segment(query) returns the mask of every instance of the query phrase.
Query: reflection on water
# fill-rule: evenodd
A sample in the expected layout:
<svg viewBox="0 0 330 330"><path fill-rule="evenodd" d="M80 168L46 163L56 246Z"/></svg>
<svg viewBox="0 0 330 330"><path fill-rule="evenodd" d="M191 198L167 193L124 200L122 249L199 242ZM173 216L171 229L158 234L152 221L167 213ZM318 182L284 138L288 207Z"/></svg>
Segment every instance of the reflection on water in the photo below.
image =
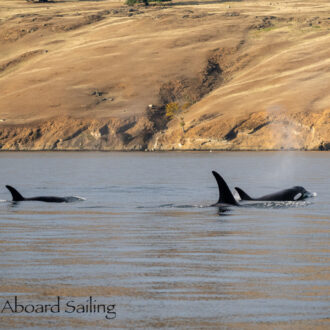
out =
<svg viewBox="0 0 330 330"><path fill-rule="evenodd" d="M3 184L13 184L24 195L77 195L87 199L77 203L50 204L30 201L13 204L6 201L11 198L5 188L0 188L0 250L0 306L17 296L21 303L53 304L60 295L63 306L59 314L42 313L0 314L2 327L43 328L52 327L77 328L91 327L144 328L158 327L191 328L273 328L284 327L307 328L327 327L329 319L329 280L330 178L328 174L330 156L325 153L288 153L297 160L290 177L277 174L275 183L271 174L285 153L164 153L160 154L82 153L2 153L0 172ZM244 203L243 207L218 208L209 206L217 200L217 187L211 173L214 168L225 176L231 188L239 184L257 195L299 184L318 193L317 197L301 202L288 202ZM116 304L116 318L108 321L102 313L64 313L65 302L72 300L85 305L90 295L99 303Z"/></svg>

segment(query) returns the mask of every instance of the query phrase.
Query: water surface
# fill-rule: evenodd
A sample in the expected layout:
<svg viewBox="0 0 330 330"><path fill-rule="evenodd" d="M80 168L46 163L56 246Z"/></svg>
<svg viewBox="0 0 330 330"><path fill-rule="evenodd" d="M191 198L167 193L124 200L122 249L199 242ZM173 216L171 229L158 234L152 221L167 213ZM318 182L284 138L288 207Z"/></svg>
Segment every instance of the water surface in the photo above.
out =
<svg viewBox="0 0 330 330"><path fill-rule="evenodd" d="M12 303L16 295L22 304L54 304L59 295L62 303L60 313L12 313L8 311L0 315L2 328L42 329L49 327L70 329L87 327L140 328L164 327L185 328L266 328L283 327L312 328L329 326L330 304L329 293L330 169L330 154L318 152L254 153L249 152L217 153L1 153L0 185L0 308L7 300ZM209 207L218 200L218 191L211 169L221 173L230 187L239 186L254 197L296 185L303 186L318 196L305 202L287 203L271 203L258 207L233 207L223 214L215 207ZM40 195L79 196L86 198L82 202L54 204L38 202L11 203L5 184L10 184L27 197ZM75 304L86 304L91 295L98 303L115 304L116 318L111 320L105 318L106 313L65 313L64 304L72 299Z"/></svg>

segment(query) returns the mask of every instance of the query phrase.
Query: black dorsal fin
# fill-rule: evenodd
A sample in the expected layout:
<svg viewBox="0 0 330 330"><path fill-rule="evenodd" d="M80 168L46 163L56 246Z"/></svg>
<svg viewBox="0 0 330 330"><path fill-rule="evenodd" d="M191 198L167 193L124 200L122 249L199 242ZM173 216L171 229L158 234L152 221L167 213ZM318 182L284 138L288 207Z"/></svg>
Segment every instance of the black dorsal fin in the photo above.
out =
<svg viewBox="0 0 330 330"><path fill-rule="evenodd" d="M6 185L6 188L10 191L12 195L13 201L23 201L24 199L24 197L14 188L8 185Z"/></svg>
<svg viewBox="0 0 330 330"><path fill-rule="evenodd" d="M240 188L239 187L235 187L235 189L238 193L242 201L243 200L253 200L253 198L252 198Z"/></svg>
<svg viewBox="0 0 330 330"><path fill-rule="evenodd" d="M212 172L217 182L219 190L219 198L218 203L224 203L234 205L238 205L238 204L230 190L228 186L224 180L217 172L213 171Z"/></svg>

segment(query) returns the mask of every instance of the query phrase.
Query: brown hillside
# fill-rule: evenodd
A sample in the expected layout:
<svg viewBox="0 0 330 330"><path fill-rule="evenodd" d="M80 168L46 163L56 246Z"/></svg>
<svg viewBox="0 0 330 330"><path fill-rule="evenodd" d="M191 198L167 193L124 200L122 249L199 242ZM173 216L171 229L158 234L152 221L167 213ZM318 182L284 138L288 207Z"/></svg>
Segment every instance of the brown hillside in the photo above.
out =
<svg viewBox="0 0 330 330"><path fill-rule="evenodd" d="M2 150L32 149L99 149L103 150L166 149L330 149L330 143L330 32L330 4L328 0L308 1L175 1L171 4L128 7L121 3L109 0L97 1L56 1L49 3L34 3L23 0L1 0L0 7L0 144ZM165 105L172 102L188 106L179 117L170 121L165 115Z"/></svg>

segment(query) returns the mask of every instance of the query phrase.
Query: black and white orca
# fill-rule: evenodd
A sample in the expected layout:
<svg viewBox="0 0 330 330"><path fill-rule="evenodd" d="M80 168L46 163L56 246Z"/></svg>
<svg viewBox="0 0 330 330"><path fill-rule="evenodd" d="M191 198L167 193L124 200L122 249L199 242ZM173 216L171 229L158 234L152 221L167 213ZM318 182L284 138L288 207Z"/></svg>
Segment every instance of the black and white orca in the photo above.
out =
<svg viewBox="0 0 330 330"><path fill-rule="evenodd" d="M257 198L253 198L251 197L239 187L235 187L235 189L239 195L241 199L241 200L248 201L300 201L312 196L313 195L304 188L305 187L298 186L294 186L294 187L286 189L270 194L265 195Z"/></svg>
<svg viewBox="0 0 330 330"><path fill-rule="evenodd" d="M241 200L246 201L300 201L312 196L314 196L304 188L299 186L294 187L270 194L257 198L252 198L241 189L237 187L235 188L240 196ZM215 205L227 204L231 205L240 206L240 205L233 195L224 179L215 171L212 172L217 182L219 190L219 197L218 201Z"/></svg>
<svg viewBox="0 0 330 330"><path fill-rule="evenodd" d="M82 198L78 197L71 196L67 197L47 196L39 196L27 198L23 197L16 189L6 184L6 188L11 192L12 196L12 201L14 202L27 201L39 201L43 202L60 203L66 203L79 200L83 200Z"/></svg>

